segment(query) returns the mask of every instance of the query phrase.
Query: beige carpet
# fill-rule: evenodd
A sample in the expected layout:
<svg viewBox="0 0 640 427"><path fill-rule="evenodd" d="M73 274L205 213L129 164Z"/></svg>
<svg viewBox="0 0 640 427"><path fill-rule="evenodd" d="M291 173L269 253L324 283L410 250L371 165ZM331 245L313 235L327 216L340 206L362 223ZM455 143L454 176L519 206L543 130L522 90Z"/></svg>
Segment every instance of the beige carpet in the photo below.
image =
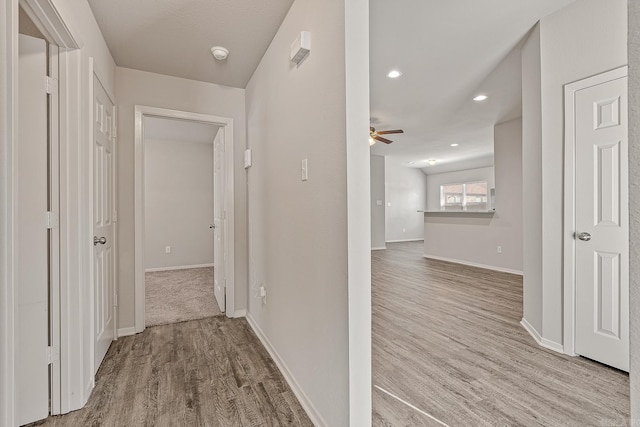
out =
<svg viewBox="0 0 640 427"><path fill-rule="evenodd" d="M192 269L145 273L145 326L151 326L167 324L221 315L217 302L214 295L213 268L198 268Z"/></svg>

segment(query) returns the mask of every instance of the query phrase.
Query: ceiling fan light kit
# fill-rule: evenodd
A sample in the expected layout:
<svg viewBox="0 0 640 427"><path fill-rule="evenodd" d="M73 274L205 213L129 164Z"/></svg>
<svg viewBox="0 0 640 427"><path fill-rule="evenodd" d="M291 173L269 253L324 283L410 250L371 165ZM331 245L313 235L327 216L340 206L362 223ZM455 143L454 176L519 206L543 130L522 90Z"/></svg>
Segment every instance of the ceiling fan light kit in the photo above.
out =
<svg viewBox="0 0 640 427"><path fill-rule="evenodd" d="M375 127L370 127L370 133L369 138L370 146L374 144L378 141L388 144L392 143L393 141L383 137L380 135L397 134L404 133L404 131L400 129L392 130L376 131Z"/></svg>

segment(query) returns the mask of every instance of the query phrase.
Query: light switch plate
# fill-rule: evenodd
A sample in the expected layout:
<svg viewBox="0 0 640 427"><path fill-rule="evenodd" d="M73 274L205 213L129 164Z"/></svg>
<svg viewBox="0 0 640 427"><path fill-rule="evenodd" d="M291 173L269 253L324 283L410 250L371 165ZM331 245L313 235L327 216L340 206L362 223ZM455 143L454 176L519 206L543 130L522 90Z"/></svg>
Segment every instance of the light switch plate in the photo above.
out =
<svg viewBox="0 0 640 427"><path fill-rule="evenodd" d="M247 169L252 166L252 150L250 149L246 149L244 153L244 168Z"/></svg>
<svg viewBox="0 0 640 427"><path fill-rule="evenodd" d="M303 181L307 181L308 179L308 158L307 160L306 158L302 160L301 165L301 180Z"/></svg>

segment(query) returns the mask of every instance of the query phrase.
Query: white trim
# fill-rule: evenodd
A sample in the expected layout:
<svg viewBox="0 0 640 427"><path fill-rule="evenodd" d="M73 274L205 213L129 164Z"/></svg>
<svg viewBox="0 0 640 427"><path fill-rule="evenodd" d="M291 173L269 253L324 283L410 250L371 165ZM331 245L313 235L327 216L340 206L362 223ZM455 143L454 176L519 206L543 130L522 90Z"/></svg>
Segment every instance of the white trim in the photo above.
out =
<svg viewBox="0 0 640 427"><path fill-rule="evenodd" d="M15 153L17 128L18 44L18 2L14 0L0 0L0 6L3 10L0 29L0 93L0 228L0 340L3 344L0 348L0 425L10 427L15 425L15 394L16 387L15 374L17 315L15 308L17 297L16 283L17 261L15 246L17 239L14 226L17 216L15 200L17 199L17 188L15 162Z"/></svg>
<svg viewBox="0 0 640 427"><path fill-rule="evenodd" d="M322 417L295 379L295 378L283 360L253 318L250 313L246 313L246 319L256 335L268 352L285 379L289 385L303 408L313 423L317 427L328 427L329 425Z"/></svg>
<svg viewBox="0 0 640 427"><path fill-rule="evenodd" d="M371 250L385 250L387 249L386 246L382 246L384 247L372 247Z"/></svg>
<svg viewBox="0 0 640 427"><path fill-rule="evenodd" d="M205 264L188 265L178 266L163 267L151 268L147 268L143 271L148 272L158 272L167 271L182 270L200 268L214 267L214 263L209 263Z"/></svg>
<svg viewBox="0 0 640 427"><path fill-rule="evenodd" d="M573 235L575 231L575 138L575 95L577 91L628 76L628 67L624 66L586 79L565 85L564 90L565 144L564 161L564 209L563 242L564 263L563 268L564 295L563 314L563 332L565 353L569 355L575 355L575 271L576 267L575 260L575 239Z"/></svg>
<svg viewBox="0 0 640 427"><path fill-rule="evenodd" d="M60 155L59 127L60 123L59 114L59 90L55 90L48 95L49 119L49 211L55 212L58 217L60 213ZM60 321L61 317L60 304L60 227L58 223L56 227L50 229L49 289L50 301L49 323L50 345L60 355ZM56 415L61 414L61 371L60 356L50 364L50 415ZM48 50L49 62L48 69L48 76L59 82L58 46L48 43Z"/></svg>
<svg viewBox="0 0 640 427"><path fill-rule="evenodd" d="M88 344L82 332L82 314L88 310L82 298L82 284L87 283L82 264L82 243L84 239L82 224L82 193L71 199L70 193L77 194L84 177L83 159L79 157L84 139L82 132L87 125L83 113L84 106L77 103L86 88L78 73L86 59L78 48L82 46L81 39L70 32L63 18L58 12L52 0L0 0L0 7L3 11L0 26L0 104L0 147L0 271L3 275L0 279L0 341L4 344L0 350L0 425L14 426L15 422L15 378L16 320L17 312L15 308L17 260L14 247L17 237L14 229L17 210L17 185L15 177L15 139L17 126L18 30L18 4L31 12L31 18L41 30L49 28L44 34L48 42L59 47L58 64L60 72L58 88L59 104L60 204L60 318L58 343L54 336L52 344L60 347L60 404L54 402L54 411L67 412L82 407L88 396L85 386L93 383L92 378L86 380L82 369L84 352Z"/></svg>
<svg viewBox="0 0 640 427"><path fill-rule="evenodd" d="M241 309L243 310L236 310L234 313L233 318L239 318L246 317L247 315L247 310L245 309Z"/></svg>
<svg viewBox="0 0 640 427"><path fill-rule="evenodd" d="M386 243L396 243L409 242L424 241L424 238L415 238L413 239L409 239L391 240L386 240Z"/></svg>
<svg viewBox="0 0 640 427"><path fill-rule="evenodd" d="M42 33L49 42L61 47L72 48L80 48L83 46L77 42L81 39L68 27L59 13L50 0L20 0L19 2L25 12L31 19L40 32Z"/></svg>
<svg viewBox="0 0 640 427"><path fill-rule="evenodd" d="M117 329L117 333L116 338L118 338L135 335L136 333L135 327L127 327L125 328L121 328Z"/></svg>
<svg viewBox="0 0 640 427"><path fill-rule="evenodd" d="M434 255L424 254L425 258L454 263L479 268L518 275L523 277L523 271L517 270L495 266L488 265L450 258L437 256Z"/></svg>
<svg viewBox="0 0 640 427"><path fill-rule="evenodd" d="M135 105L135 161L134 165L135 197L134 208L135 214L134 249L135 267L134 284L135 328L136 332L142 332L145 328L144 303L145 299L144 278L144 178L144 150L143 117L148 116L178 119L204 123L210 123L223 127L225 142L224 148L225 158L225 191L224 202L226 214L225 224L226 228L225 242L226 260L225 270L226 288L226 313L229 318L231 313L235 313L235 285L234 277L235 273L234 230L235 215L234 210L234 163L233 159L234 147L233 122L232 118L168 109L138 105Z"/></svg>
<svg viewBox="0 0 640 427"><path fill-rule="evenodd" d="M523 327L532 337L537 343L539 345L543 347L556 352L565 354L564 348L562 344L543 338L538 332L527 320L523 318L520 323Z"/></svg>

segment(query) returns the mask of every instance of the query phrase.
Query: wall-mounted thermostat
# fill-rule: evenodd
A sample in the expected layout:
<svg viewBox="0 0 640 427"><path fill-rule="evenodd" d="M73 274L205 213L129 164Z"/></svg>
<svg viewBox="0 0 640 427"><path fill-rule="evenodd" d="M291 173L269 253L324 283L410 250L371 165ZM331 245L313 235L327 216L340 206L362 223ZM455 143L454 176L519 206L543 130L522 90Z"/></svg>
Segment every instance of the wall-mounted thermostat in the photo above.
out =
<svg viewBox="0 0 640 427"><path fill-rule="evenodd" d="M310 52L311 44L311 35L309 31L302 31L296 39L291 46L291 50L290 55L291 61L295 63L299 66L306 58Z"/></svg>

